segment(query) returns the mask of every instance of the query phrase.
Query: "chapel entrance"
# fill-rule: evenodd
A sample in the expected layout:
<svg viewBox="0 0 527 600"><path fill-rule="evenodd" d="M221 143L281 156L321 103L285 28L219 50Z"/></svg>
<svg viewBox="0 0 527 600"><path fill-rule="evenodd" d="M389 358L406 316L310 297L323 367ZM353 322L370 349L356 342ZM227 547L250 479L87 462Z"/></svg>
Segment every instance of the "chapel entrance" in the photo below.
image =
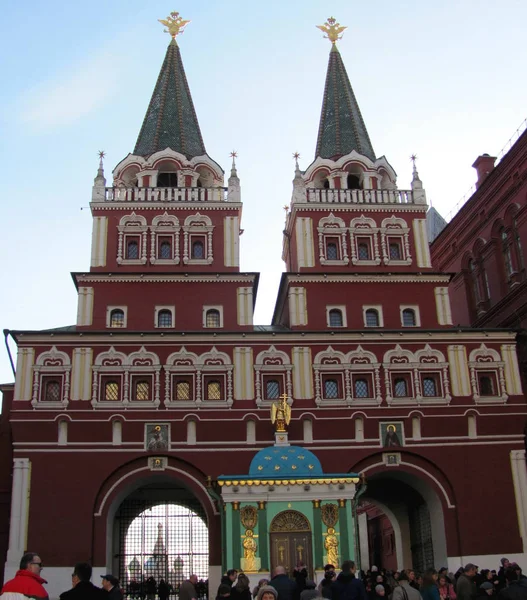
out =
<svg viewBox="0 0 527 600"><path fill-rule="evenodd" d="M148 591L148 579L153 578L158 585L162 578L171 586L177 595L179 584L193 573L202 581L208 580L209 560L209 538L205 512L199 502L190 491L173 481L160 481L141 487L128 496L120 505L115 515L114 524L114 538L113 571L119 578L126 595L137 598L144 598Z"/></svg>
<svg viewBox="0 0 527 600"><path fill-rule="evenodd" d="M293 510L287 510L276 515L272 521L270 527L271 570L273 571L279 565L285 568L289 576L293 576L293 571L297 563L301 560L306 566L309 578L313 576L312 563L312 537L310 524L307 518L300 512Z"/></svg>

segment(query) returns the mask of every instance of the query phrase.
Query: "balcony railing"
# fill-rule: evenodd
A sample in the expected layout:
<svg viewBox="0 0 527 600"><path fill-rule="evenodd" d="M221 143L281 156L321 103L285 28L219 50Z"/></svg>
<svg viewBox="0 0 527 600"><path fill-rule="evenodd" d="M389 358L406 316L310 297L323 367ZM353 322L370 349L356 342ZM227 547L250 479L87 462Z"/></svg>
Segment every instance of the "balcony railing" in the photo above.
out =
<svg viewBox="0 0 527 600"><path fill-rule="evenodd" d="M386 190L370 189L366 190L356 189L332 189L306 188L307 202L328 203L363 204L414 204L413 190Z"/></svg>
<svg viewBox="0 0 527 600"><path fill-rule="evenodd" d="M128 188L120 187L105 187L105 201L112 202L223 202L227 200L227 188L222 187L206 188L185 188L151 187L132 187Z"/></svg>

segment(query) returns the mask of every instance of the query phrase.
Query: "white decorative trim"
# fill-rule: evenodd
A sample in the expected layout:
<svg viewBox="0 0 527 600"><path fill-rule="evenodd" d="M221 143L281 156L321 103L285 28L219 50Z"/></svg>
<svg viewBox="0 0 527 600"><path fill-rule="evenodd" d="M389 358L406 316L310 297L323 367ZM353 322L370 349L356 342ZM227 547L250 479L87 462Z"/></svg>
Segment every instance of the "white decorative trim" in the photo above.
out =
<svg viewBox="0 0 527 600"><path fill-rule="evenodd" d="M270 375L276 375L283 380L283 388L289 399L288 403L292 404L292 376L293 366L290 358L284 351L279 351L272 345L269 349L261 352L257 355L254 363L256 402L257 406L271 406L273 399L267 399L263 390L264 386L264 379Z"/></svg>
<svg viewBox="0 0 527 600"><path fill-rule="evenodd" d="M363 321L364 327L369 328L375 328L384 327L383 310L382 305L363 305L362 307L363 317ZM377 311L378 317L379 322L377 326L371 326L367 325L366 314L367 310L373 310Z"/></svg>
<svg viewBox="0 0 527 600"><path fill-rule="evenodd" d="M470 378L474 402L477 404L498 403L502 404L507 402L508 396L506 389L505 376L504 370L506 365L501 359L500 355L496 350L489 348L483 343L477 348L472 350L469 355L468 367L470 372ZM497 388L497 394L493 396L484 396L480 395L478 373L488 372L493 374Z"/></svg>
<svg viewBox="0 0 527 600"><path fill-rule="evenodd" d="M106 306L106 327L115 330L123 329L127 327L127 306L114 305ZM124 312L123 327L111 327L111 313L115 310L120 310Z"/></svg>
<svg viewBox="0 0 527 600"><path fill-rule="evenodd" d="M118 228L118 240L117 263L126 265L139 264L144 265L147 261L147 232L148 230L146 218L133 212L129 215L123 216L120 221ZM138 259L126 259L125 239L126 235L139 235L140 241L138 248Z"/></svg>
<svg viewBox="0 0 527 600"><path fill-rule="evenodd" d="M205 329L218 329L224 327L223 314L223 305L204 305L202 311L202 324ZM219 327L207 327L207 314L209 310L214 310L218 311L219 315Z"/></svg>
<svg viewBox="0 0 527 600"><path fill-rule="evenodd" d="M349 265L349 260L346 236L347 230L343 219L337 217L331 212L328 216L320 219L318 226L319 258L321 265ZM326 241L325 237L336 237L339 245L339 254L341 258L337 259L327 259L327 252Z"/></svg>
<svg viewBox="0 0 527 600"><path fill-rule="evenodd" d="M409 238L409 227L404 219L392 215L390 218L386 218L382 221L380 230L381 236L381 244L384 264L389 265L411 265L412 261ZM389 245L386 237L400 237L401 242L402 260L394 260L390 258Z"/></svg>
<svg viewBox="0 0 527 600"><path fill-rule="evenodd" d="M362 213L361 216L351 220L350 225L350 237L351 259L353 265L364 266L375 266L380 264L381 260L379 251L378 236L379 229L375 220L366 216ZM367 237L370 241L370 249L372 254L372 258L368 260L363 260L359 259L358 242L357 237Z"/></svg>
<svg viewBox="0 0 527 600"><path fill-rule="evenodd" d="M415 327L421 327L421 322L419 305L404 304L399 306L400 312L400 316L401 326L406 328ZM408 309L414 311L415 322L414 326L404 325L403 312Z"/></svg>
<svg viewBox="0 0 527 600"><path fill-rule="evenodd" d="M163 215L159 215L154 218L150 227L151 237L150 263L160 265L171 265L180 263L179 246L180 229L178 217L170 215L165 211ZM172 256L169 260L157 256L158 252L158 240L159 236L167 237L171 238L172 252Z"/></svg>
<svg viewBox="0 0 527 600"><path fill-rule="evenodd" d="M347 322L346 305L326 305L326 321L327 327L332 328L347 328ZM330 323L330 312L333 310L339 310L341 314L342 320L342 325L338 326L332 325Z"/></svg>
<svg viewBox="0 0 527 600"><path fill-rule="evenodd" d="M194 215L189 216L185 219L183 229L184 242L183 257L183 264L197 265L200 264L212 264L213 260L213 233L214 227L210 218L205 215L201 215L199 212ZM204 238L204 259L196 259L191 257L191 235L203 234Z"/></svg>
<svg viewBox="0 0 527 600"><path fill-rule="evenodd" d="M35 408L43 409L62 408L67 408L69 401L70 385L71 363L69 355L53 346L49 351L44 352L39 355L33 368L33 391L31 405ZM42 395L45 391L43 384L44 378L53 377L60 381L60 392L61 400L56 402L48 402L43 399Z"/></svg>
<svg viewBox="0 0 527 600"><path fill-rule="evenodd" d="M159 329L166 330L173 329L175 326L175 305L161 305L159 306L155 306L154 319L154 328ZM171 315L171 326L159 326L158 321L159 313L163 311L169 311Z"/></svg>

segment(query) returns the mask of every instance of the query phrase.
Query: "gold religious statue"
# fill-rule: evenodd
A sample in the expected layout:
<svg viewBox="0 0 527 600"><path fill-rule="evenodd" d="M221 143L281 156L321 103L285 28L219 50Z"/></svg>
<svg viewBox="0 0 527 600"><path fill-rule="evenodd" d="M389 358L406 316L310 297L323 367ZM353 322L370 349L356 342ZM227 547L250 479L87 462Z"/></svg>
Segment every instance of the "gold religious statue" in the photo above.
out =
<svg viewBox="0 0 527 600"><path fill-rule="evenodd" d="M291 408L287 402L288 397L286 393L282 394L277 402L273 402L271 406L271 421L275 426L275 432L286 432L286 426L289 425L291 418Z"/></svg>
<svg viewBox="0 0 527 600"><path fill-rule="evenodd" d="M256 560L256 556L257 546L256 542L254 538L254 533L251 529L247 529L245 533L245 537L242 544L244 549L244 559L243 570L246 572L254 572L258 571Z"/></svg>
<svg viewBox="0 0 527 600"><path fill-rule="evenodd" d="M342 32L348 27L342 26L338 23L334 17L329 17L325 24L315 26L326 34L324 37L330 40L333 46L336 42L336 41L342 38Z"/></svg>
<svg viewBox="0 0 527 600"><path fill-rule="evenodd" d="M331 527L328 528L326 538L324 542L324 546L326 550L327 554L326 560L328 564L331 564L338 568L338 540L335 534L335 529Z"/></svg>
<svg viewBox="0 0 527 600"><path fill-rule="evenodd" d="M173 11L166 19L158 19L159 22L164 25L167 29L164 30L164 32L169 33L174 40L178 36L176 35L182 34L185 27L191 20L185 20L180 16L178 12Z"/></svg>

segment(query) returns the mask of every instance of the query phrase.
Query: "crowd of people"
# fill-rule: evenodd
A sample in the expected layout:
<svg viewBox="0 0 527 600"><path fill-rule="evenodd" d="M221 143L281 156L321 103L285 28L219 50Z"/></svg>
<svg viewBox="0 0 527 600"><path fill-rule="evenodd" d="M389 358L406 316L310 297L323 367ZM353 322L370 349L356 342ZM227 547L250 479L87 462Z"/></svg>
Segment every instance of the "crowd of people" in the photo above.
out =
<svg viewBox="0 0 527 600"><path fill-rule="evenodd" d="M272 579L261 579L256 587L251 591L247 576L232 569L225 574L219 587L216 600L422 600L489 600L487 596L496 596L496 600L527 600L527 579L519 566L504 557L498 570L484 569L480 571L478 566L470 562L453 574L446 567L439 570L429 569L422 574L413 569L390 571L373 567L365 572L357 572L354 561L343 561L339 574L333 564L325 565L323 578L318 585L308 577L308 572L305 563L297 563L291 578L284 567L279 566L275 569Z"/></svg>

